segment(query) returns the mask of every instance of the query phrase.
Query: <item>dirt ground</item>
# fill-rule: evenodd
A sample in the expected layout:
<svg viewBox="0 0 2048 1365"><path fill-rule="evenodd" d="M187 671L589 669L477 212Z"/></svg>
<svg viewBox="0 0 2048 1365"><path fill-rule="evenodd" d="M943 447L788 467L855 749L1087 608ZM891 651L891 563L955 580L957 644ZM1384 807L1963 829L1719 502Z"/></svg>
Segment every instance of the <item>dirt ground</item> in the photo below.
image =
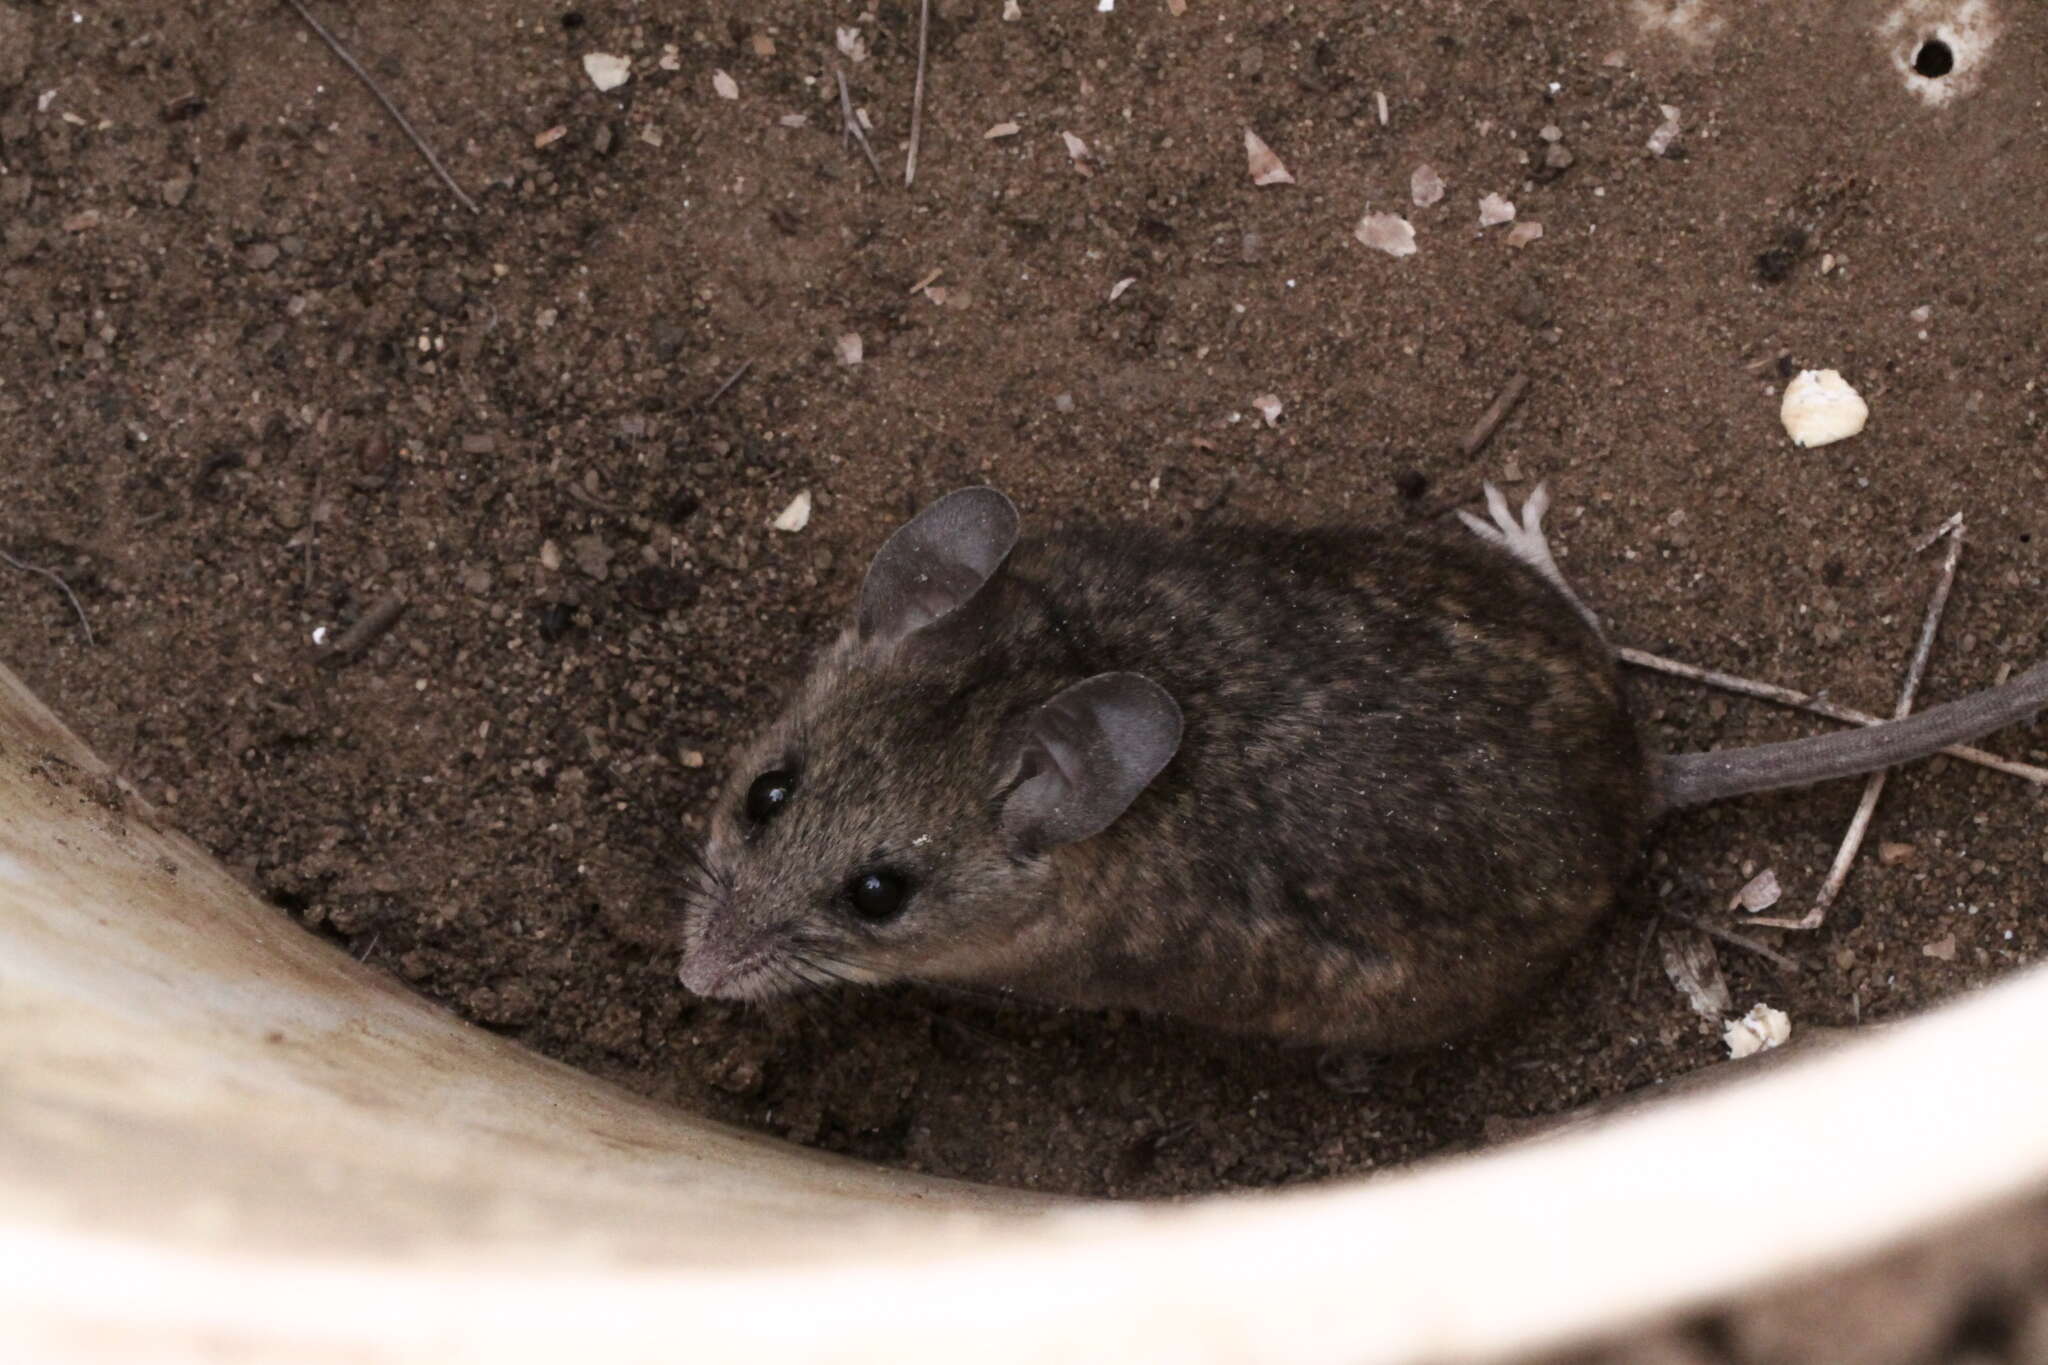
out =
<svg viewBox="0 0 2048 1365"><path fill-rule="evenodd" d="M1464 1045L1393 1064L1359 1097L1323 1088L1308 1057L1127 1017L1028 1014L898 990L766 1011L695 1003L676 982L676 872L731 750L767 714L844 612L866 558L911 507L965 482L995 482L1041 527L1077 517L1181 526L1212 516L1400 521L1548 478L1565 566L1625 642L1889 711L1934 575L1912 542L1960 509L1969 540L1922 700L1957 696L2045 652L2048 177L2039 174L2048 12L2005 2L1923 99L1899 67L1946 14L1931 5L1888 32L1886 3L1764 8L1717 0L1349 5L1043 1L934 3L917 183L901 185L916 59L916 7L887 2L320 4L320 11L436 147L480 211L460 207L346 69L278 3L0 4L0 549L64 577L93 633L49 580L0 570L0 653L136 785L291 917L478 1023L674 1104L826 1148L916 1169L1037 1188L1143 1197L1320 1179L1469 1147L1520 1122L1716 1063L1725 1051L1644 950L1653 906L1733 925L1728 899L1755 870L1775 869L1795 911L1812 901L1860 784L1730 804L1669 821L1630 903L1521 1017ZM1754 930L1805 970L1722 949L1735 1011L1766 1000L1800 1023L1842 1025L1909 1012L2044 956L2043 790L1941 759L1893 778L1847 892L1819 933ZM1648 676L1637 687L1656 743L1686 750L1788 736L1820 723ZM1838 368L1871 402L1869 430L1841 445L1795 450L1777 420L1785 378L1805 366ZM338 668L323 646L394 593L411 604L393 630ZM1398 260L1353 238L1367 209L1406 214L1420 250ZM881 178L839 134L835 65L872 122ZM1457 441L1514 374L1528 394L1480 455ZM1477 220L1489 192L1545 231L1521 247ZM1252 127L1298 182L1255 187L1242 142ZM629 56L631 80L606 94L584 70L588 53ZM1440 204L1413 206L1410 175L1427 162L1449 185ZM816 508L800 532L769 524L804 489ZM2039 725L1989 747L2048 760ZM1645 148L1670 105L1681 129L1662 156Z"/></svg>

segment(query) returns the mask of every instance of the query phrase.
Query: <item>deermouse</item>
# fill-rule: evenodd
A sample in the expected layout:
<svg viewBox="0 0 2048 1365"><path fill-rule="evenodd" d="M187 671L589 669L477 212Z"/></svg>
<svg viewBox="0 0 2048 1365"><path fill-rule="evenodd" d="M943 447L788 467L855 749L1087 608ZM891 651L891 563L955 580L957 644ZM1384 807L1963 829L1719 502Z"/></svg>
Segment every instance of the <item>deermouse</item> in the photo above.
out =
<svg viewBox="0 0 2048 1365"><path fill-rule="evenodd" d="M1489 485L1491 522L1463 513L1476 538L1443 528L1294 530L1233 524L1176 535L1145 529L1073 529L1021 540L1014 504L985 486L946 495L895 532L871 561L852 622L822 654L787 709L736 760L684 899L682 984L701 996L752 1001L836 983L946 982L1063 1006L1128 1008L1229 1031L1372 1053L1417 1049L1477 1029L1528 992L1612 905L1656 817L1682 806L1888 768L2017 722L2048 705L2048 662L1994 689L1874 728L1737 750L1654 757L1632 721L1613 650L1553 563L1540 523L1548 498L1540 487L1516 517Z"/></svg>

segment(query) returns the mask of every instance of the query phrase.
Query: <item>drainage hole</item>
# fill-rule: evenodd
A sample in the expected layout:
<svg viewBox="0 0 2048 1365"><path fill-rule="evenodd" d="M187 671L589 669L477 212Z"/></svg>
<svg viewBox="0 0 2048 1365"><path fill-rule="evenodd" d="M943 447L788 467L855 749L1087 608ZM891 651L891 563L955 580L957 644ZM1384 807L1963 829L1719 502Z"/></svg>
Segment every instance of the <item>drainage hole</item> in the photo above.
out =
<svg viewBox="0 0 2048 1365"><path fill-rule="evenodd" d="M1926 78L1940 78L1950 73L1954 66L1954 54L1949 44L1939 39L1929 39L1924 41L1914 55L1911 64L1915 73Z"/></svg>

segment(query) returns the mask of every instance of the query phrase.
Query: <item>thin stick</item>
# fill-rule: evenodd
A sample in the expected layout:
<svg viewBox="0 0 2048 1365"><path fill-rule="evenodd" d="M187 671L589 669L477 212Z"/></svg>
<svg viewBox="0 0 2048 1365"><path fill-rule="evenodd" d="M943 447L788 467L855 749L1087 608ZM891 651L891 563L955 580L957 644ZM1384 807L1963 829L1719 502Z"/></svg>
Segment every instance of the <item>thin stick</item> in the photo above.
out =
<svg viewBox="0 0 2048 1365"><path fill-rule="evenodd" d="M1881 717L1841 705L1812 694L1684 663L1627 646L1616 651L1624 663L1743 695L1811 712L1837 721L1866 727L1886 723ZM2048 768L2008 759L1971 746L1957 745L1944 748L1941 753L2041 785L2048 785Z"/></svg>
<svg viewBox="0 0 2048 1365"><path fill-rule="evenodd" d="M913 105L906 165L905 181L906 189L913 184L916 171L925 85L930 0L922 0L918 40L918 62L914 88Z"/></svg>
<svg viewBox="0 0 2048 1365"><path fill-rule="evenodd" d="M1517 374L1509 380L1486 410L1459 442L1459 450L1465 457L1471 457L1486 445L1525 393L1530 381L1526 374Z"/></svg>
<svg viewBox="0 0 2048 1365"><path fill-rule="evenodd" d="M443 165L433 150L367 71L316 18L301 0L284 0L350 70L359 78L413 143L433 170L463 206L473 213L480 212L478 206L462 189Z"/></svg>
<svg viewBox="0 0 2048 1365"><path fill-rule="evenodd" d="M89 647L96 642L88 619L68 582L54 571L43 567L25 563L0 550L0 560L19 571L40 575L47 578L59 587L69 602L80 623Z"/></svg>
<svg viewBox="0 0 2048 1365"><path fill-rule="evenodd" d="M1628 999L1632 1001L1637 998L1642 974L1658 925L1657 917L1653 914L1647 918L1629 980Z"/></svg>
<svg viewBox="0 0 2048 1365"><path fill-rule="evenodd" d="M698 407L707 408L713 405L731 389L750 369L754 362L751 358L745 361L714 390Z"/></svg>
<svg viewBox="0 0 2048 1365"><path fill-rule="evenodd" d="M339 637L329 651L316 661L320 667L337 668L363 653L394 626L406 610L408 603L403 594L393 593L380 600Z"/></svg>
<svg viewBox="0 0 2048 1365"><path fill-rule="evenodd" d="M1798 961L1751 938L1673 910L1658 908L1657 914L1696 929L1714 938L1762 957L1785 970L1799 972L1804 969Z"/></svg>
<svg viewBox="0 0 2048 1365"><path fill-rule="evenodd" d="M1759 919L1751 922L1761 925L1806 930L1816 929L1824 923L1826 913L1843 888L1886 783L1887 772L1881 770L1869 775L1858 807L1813 907L1799 920ZM1964 531L1961 513L1957 513L1936 534L1948 533L1950 545L1923 620L1921 630L1895 710L1895 718L1902 719L1911 714L1953 582L1963 544ZM1921 542L1920 548L1932 543L1932 538Z"/></svg>
<svg viewBox="0 0 2048 1365"><path fill-rule="evenodd" d="M854 139L865 155L878 181L885 179L877 158L854 112L846 79L842 69L835 67L834 73L837 80L844 124L844 132Z"/></svg>

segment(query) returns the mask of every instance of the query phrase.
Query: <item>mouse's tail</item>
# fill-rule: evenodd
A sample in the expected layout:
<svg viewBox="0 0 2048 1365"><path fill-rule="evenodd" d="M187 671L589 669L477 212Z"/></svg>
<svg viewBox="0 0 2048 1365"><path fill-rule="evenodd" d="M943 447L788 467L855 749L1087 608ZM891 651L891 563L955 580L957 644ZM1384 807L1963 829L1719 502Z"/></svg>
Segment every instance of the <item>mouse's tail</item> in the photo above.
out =
<svg viewBox="0 0 2048 1365"><path fill-rule="evenodd" d="M1846 732L1726 751L1713 751L1667 756L1657 774L1661 809L1693 806L1730 797L1869 773L1928 756L2027 719L2048 706L2048 662L2043 662L2007 683L1904 718Z"/></svg>

